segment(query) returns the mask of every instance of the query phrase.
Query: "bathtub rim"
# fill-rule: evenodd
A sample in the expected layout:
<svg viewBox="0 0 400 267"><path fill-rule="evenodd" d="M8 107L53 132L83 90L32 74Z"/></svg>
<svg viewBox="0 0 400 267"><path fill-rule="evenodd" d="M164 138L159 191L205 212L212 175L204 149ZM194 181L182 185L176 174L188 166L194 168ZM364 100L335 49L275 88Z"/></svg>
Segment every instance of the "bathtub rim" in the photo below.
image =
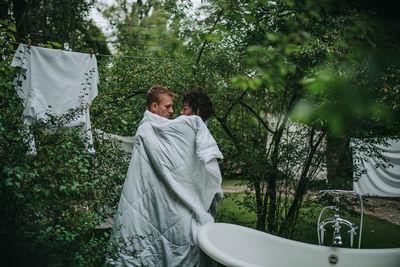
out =
<svg viewBox="0 0 400 267"><path fill-rule="evenodd" d="M238 230L261 236L273 241L278 242L292 246L302 246L303 248L329 253L350 254L368 254L372 252L376 254L381 254L385 255L393 253L400 253L400 248L381 248L369 249L347 248L324 246L306 243L277 236L257 230L247 227L239 225L227 223L214 223L210 222L201 227L198 233L198 243L201 250L211 258L218 262L228 266L245 266L254 267L258 266L227 255L214 245L211 241L207 240L207 234L212 228L219 227L219 229L226 228L230 228L230 230Z"/></svg>

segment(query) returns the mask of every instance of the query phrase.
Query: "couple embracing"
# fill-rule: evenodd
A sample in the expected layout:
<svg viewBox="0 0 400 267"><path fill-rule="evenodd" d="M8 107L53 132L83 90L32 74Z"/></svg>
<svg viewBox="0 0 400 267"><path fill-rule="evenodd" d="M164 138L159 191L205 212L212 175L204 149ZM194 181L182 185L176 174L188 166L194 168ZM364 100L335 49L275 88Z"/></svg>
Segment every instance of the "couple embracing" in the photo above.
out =
<svg viewBox="0 0 400 267"><path fill-rule="evenodd" d="M117 255L111 259L107 259L107 265L130 266L212 266L217 264L203 254L197 244L197 233L202 225L213 222L218 206L221 202L223 195L221 188L221 175L217 160L223 157L215 141L204 122L214 113L210 99L200 89L192 89L184 93L182 98L183 106L180 116L172 120L168 119L173 112L173 102L176 95L163 86L157 85L151 87L147 93L147 108L137 130L131 159L114 223L114 231L110 241L119 249Z"/></svg>

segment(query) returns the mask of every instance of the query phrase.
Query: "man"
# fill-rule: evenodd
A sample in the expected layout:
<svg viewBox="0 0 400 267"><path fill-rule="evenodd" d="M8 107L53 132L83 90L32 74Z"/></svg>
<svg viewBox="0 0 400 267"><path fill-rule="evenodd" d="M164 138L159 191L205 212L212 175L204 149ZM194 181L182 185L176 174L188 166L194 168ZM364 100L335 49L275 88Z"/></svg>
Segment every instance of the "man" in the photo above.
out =
<svg viewBox="0 0 400 267"><path fill-rule="evenodd" d="M153 113L163 117L169 119L171 114L173 113L173 101L176 94L175 94L171 92L165 87L158 85L153 85L148 91L146 95L147 105L149 111Z"/></svg>
<svg viewBox="0 0 400 267"><path fill-rule="evenodd" d="M174 94L164 87L154 85L147 94L147 103L148 107L137 130L131 160L118 207L118 213L115 218L115 230L111 239L112 244L118 246L118 252L115 258L111 257L107 260L107 264L123 266L212 266L216 262L210 262L201 252L197 242L197 233L201 226L213 221L213 214L222 199L221 181L222 181L217 159L223 157L214 139L199 116L180 116L172 121L168 119L172 112L172 106Z"/></svg>
<svg viewBox="0 0 400 267"><path fill-rule="evenodd" d="M199 88L192 88L192 89L184 93L182 98L183 108L180 114L189 116L192 115L197 115L201 117L204 122L209 118L215 115L215 112L213 108L212 103L209 97Z"/></svg>

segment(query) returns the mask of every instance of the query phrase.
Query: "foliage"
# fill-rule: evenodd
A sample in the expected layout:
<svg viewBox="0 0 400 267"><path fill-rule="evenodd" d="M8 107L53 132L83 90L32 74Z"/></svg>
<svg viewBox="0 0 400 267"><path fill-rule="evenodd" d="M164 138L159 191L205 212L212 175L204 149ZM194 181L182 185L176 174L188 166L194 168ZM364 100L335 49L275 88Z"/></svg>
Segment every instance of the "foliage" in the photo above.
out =
<svg viewBox="0 0 400 267"><path fill-rule="evenodd" d="M113 4L109 5L104 2L99 2L97 10L107 19L108 19L113 30L112 37L115 37L116 41L116 47L123 50L127 48L138 48L151 51L158 50L162 51L169 50L176 48L179 44L178 40L167 30L167 21L168 17L164 8L163 1L152 0L142 1L134 1L116 0Z"/></svg>
<svg viewBox="0 0 400 267"><path fill-rule="evenodd" d="M45 44L50 40L57 42L64 48L70 49L81 52L88 52L91 47L95 53L110 54L104 35L94 22L87 19L90 10L94 4L95 0L77 0L67 1L55 0L37 1L31 0L22 2L15 0L4 0L1 9L0 18L8 22L13 22L16 26L16 31L15 33L17 42L25 42L26 39L32 39L32 44L36 45Z"/></svg>
<svg viewBox="0 0 400 267"><path fill-rule="evenodd" d="M106 37L100 28L96 26L95 22L90 20L91 21L84 21L80 27L81 27L75 38L72 42L68 42L68 44L73 51L78 51L87 53L91 47L93 53L97 54L106 55L111 55L111 53L108 46L108 42ZM101 60L101 58L98 59Z"/></svg>
<svg viewBox="0 0 400 267"><path fill-rule="evenodd" d="M221 167L224 177L240 178L252 191L237 199L236 204L257 214L256 228L288 237L296 235L303 215L304 196L311 185L332 186L332 179L339 176L338 186L351 185L353 174L358 175L362 172L348 157L340 154L352 155L349 150L350 138L368 138L362 148L369 155L379 155L373 144L386 142L375 137L396 137L400 124L395 118L399 115L398 64L399 39L397 21L385 16L368 1L267 1L211 0L199 11L200 16L192 16L190 1L118 1L118 5L103 8L103 14L112 22L119 45L117 57L104 58L99 64L100 80L99 94L91 107L92 125L107 132L129 136L133 136L145 110L145 93L152 84L162 84L179 94L192 87L203 87L212 99L218 116L206 122L224 155ZM13 221L4 220L5 225L17 222L10 234L19 236L22 241L33 240L32 245L51 244L45 248L55 253L67 248L72 243L76 249L58 260L70 263L82 263L83 259L99 260L93 250L103 251L106 238L100 239L90 232L107 210L99 207L112 207L116 202L125 167L116 165L121 159L120 154L102 142L96 143L96 154L86 154L84 145L76 132L42 135L49 122L40 122L32 128L39 145L37 157L26 156L27 147L24 140L29 136L19 117L22 111L22 105L12 87L13 70L9 66L10 56L6 53L14 26L8 24L1 32L1 134L1 153L3 180L1 191L5 198L2 213L16 212ZM38 30L51 34L66 33L57 40L65 47L83 49L89 43L72 41L84 35L91 39L102 34L94 27L82 22L92 2L77 1L75 6L47 0L43 10L36 10L29 1L27 10L33 12L26 21L39 20ZM5 13L8 21L20 21L17 13L10 12L10 5ZM64 26L54 14L62 14L62 18L69 17ZM325 179L327 174L330 185L321 185L318 179ZM34 188L39 191L37 199L29 190ZM5 203L13 203L18 209L5 209L10 205ZM52 144L60 144L60 151L56 151ZM52 124L63 125L57 117ZM77 225L85 221L86 225L77 230ZM181 104L177 101L175 116ZM48 43L46 37L38 43ZM46 20L54 22L49 28ZM44 233L36 237L33 233ZM36 215L35 206L40 208Z"/></svg>
<svg viewBox="0 0 400 267"><path fill-rule="evenodd" d="M80 113L86 107L81 107L61 116L53 116L49 114L49 119L37 121L28 127L22 124L21 116L23 108L12 81L16 71L10 67L10 57L4 54L4 48L10 49L9 38L1 37L1 65L0 160L1 164L0 201L0 235L3 258L8 257L16 264L64 266L69 265L100 265L105 259L106 254L113 251L108 245L109 232L99 233L96 229L105 219L112 216L120 197L120 192L128 164L126 154L119 149L116 143L104 140L101 135L94 134L94 143L95 153L88 153L88 148L79 129L67 128L63 126ZM12 36L13 25L2 21L2 33ZM28 142L30 137L35 137L36 154L29 153Z"/></svg>
<svg viewBox="0 0 400 267"><path fill-rule="evenodd" d="M241 204L256 212L258 218L257 229L265 229L267 216L268 218L268 231L275 233L279 232L279 227L284 221L289 209L280 209L278 202L283 194L291 193L291 188L297 187L304 188L293 178L299 178L306 183L316 175L321 164L321 160L313 161L321 152L321 142L325 132L316 132L324 128L313 125L306 126L294 125L289 119L293 107L302 95L299 79L305 75L305 69L299 66L307 55L301 53L303 46L299 45L300 38L306 45L309 40L306 34L298 34L300 25L297 21L302 14L297 15L291 7L282 3L277 6L266 3L249 3L241 2L232 9L234 2L213 0L208 12L214 14L201 22L209 26L210 32L203 40L203 44L208 44L205 49L200 48L199 53L203 53L197 69L196 78L211 81L205 86L212 92L217 92L214 98L218 115L217 119L219 123L219 130L214 130L226 158L226 162L232 163L233 171L240 174L254 191L256 195L248 194ZM221 51L230 51L227 57L221 57ZM240 14L247 14L244 18L240 19ZM277 32L281 27L287 31ZM215 68L213 62L220 62ZM295 207L300 200L292 203ZM288 16L281 16L285 11ZM224 65L228 68L217 68ZM246 49L245 54L241 49ZM301 189L298 194L303 194Z"/></svg>
<svg viewBox="0 0 400 267"><path fill-rule="evenodd" d="M388 105L382 100L382 81L389 76L395 81L393 70L397 68L397 61L393 59L393 51L398 51L397 26L377 14L366 12L369 3L324 1L319 3L308 1L237 1L215 0L207 3L199 20L183 16L181 10L175 13L174 29L197 55L195 77L199 83L203 83L212 96L219 117L208 126L216 137L225 156L222 168L224 174L230 176L240 176L256 194L249 193L240 203L258 215L257 229L286 236L292 236L303 198L311 182L324 177L323 169L328 168L328 179L341 177L336 186L352 185L353 167L350 157L338 157L343 150L348 151L342 154L351 155L349 147L351 137L364 138L384 134L391 137L399 127L396 121L390 119L396 106L393 102ZM383 23L391 30L379 31L378 26ZM393 91L385 87L384 94ZM287 195L295 196L288 201ZM346 166L340 171L338 166ZM358 175L361 170L354 169ZM374 149L372 144L367 149Z"/></svg>
<svg viewBox="0 0 400 267"><path fill-rule="evenodd" d="M188 86L191 82L191 72L187 67L189 62L184 59L171 57L170 55L156 52L150 54L144 51L135 49L131 49L125 51L123 56L110 58L99 65L100 73L99 95L93 102L91 113L94 127L108 132L125 136L133 136L146 109L146 100L145 96L148 89L155 84L160 84L167 87L178 95L189 88ZM179 102L174 106L177 111L180 103L179 98L174 103Z"/></svg>

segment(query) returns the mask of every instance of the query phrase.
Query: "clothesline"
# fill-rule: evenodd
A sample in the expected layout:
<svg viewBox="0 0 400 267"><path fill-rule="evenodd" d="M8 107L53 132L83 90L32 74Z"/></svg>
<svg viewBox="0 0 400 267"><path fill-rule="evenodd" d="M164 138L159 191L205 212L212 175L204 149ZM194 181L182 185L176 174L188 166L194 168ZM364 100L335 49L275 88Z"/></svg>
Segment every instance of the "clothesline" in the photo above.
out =
<svg viewBox="0 0 400 267"><path fill-rule="evenodd" d="M149 59L166 60L171 60L170 58L164 57L155 57L139 56L135 56L119 55L115 55L97 54L93 54L94 56L99 57L112 57L127 58L144 59ZM14 44L19 45L20 43L12 41L9 41L9 42ZM67 51L69 50L58 49L63 51ZM73 51L68 51L71 52L75 52ZM23 44L26 45L28 44ZM87 54L89 54L88 52ZM183 60L185 60L184 58Z"/></svg>
<svg viewBox="0 0 400 267"><path fill-rule="evenodd" d="M156 25L142 25L127 23L118 23L118 25L125 26L135 27L144 28L155 28L158 26ZM110 24L110 22L108 21L102 21L96 20L92 20L93 22L103 24Z"/></svg>
<svg viewBox="0 0 400 267"><path fill-rule="evenodd" d="M118 41L101 40L97 39L81 38L74 38L71 40L79 41L85 41L105 43L117 44L120 43L127 44L129 43ZM40 37L44 37L48 39L56 39L59 37L54 35L45 34L34 32L30 32L30 35L34 35ZM140 45L152 47L154 47L157 45L147 45L142 43L138 43L136 44L129 44L132 45ZM16 33L22 33L17 31ZM68 39L70 40L72 39Z"/></svg>

